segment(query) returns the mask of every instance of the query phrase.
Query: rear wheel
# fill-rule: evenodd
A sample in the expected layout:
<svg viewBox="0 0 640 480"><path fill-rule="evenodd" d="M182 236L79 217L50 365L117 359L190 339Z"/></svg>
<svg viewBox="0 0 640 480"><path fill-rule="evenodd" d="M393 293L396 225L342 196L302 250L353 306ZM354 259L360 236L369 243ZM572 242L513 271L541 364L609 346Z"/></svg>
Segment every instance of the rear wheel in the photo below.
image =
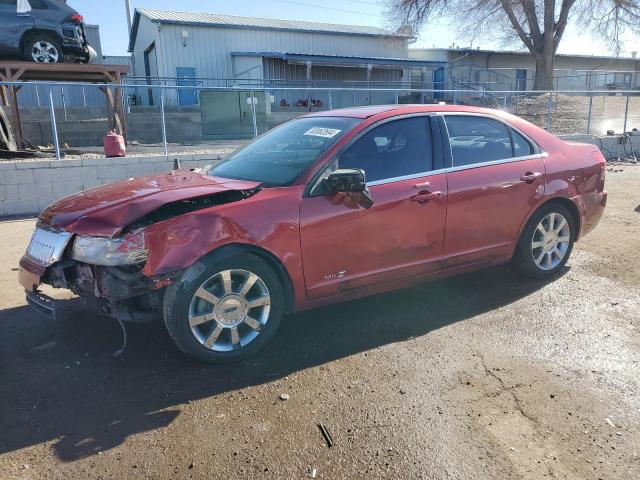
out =
<svg viewBox="0 0 640 480"><path fill-rule="evenodd" d="M40 63L62 63L64 60L64 55L62 50L62 46L59 40L52 35L38 33L30 36L27 39L24 43L23 54L25 60Z"/></svg>
<svg viewBox="0 0 640 480"><path fill-rule="evenodd" d="M569 210L559 203L552 203L543 207L534 214L525 227L518 244L514 258L514 263L523 274L534 278L543 279L555 275L567 262L571 253L575 239L576 227L575 219Z"/></svg>
<svg viewBox="0 0 640 480"><path fill-rule="evenodd" d="M202 260L187 270L180 281L168 287L164 302L165 323L172 338L183 352L210 363L224 363L242 360L261 349L275 334L284 311L284 298L283 289L278 276L268 264L254 255L242 254L220 261Z"/></svg>

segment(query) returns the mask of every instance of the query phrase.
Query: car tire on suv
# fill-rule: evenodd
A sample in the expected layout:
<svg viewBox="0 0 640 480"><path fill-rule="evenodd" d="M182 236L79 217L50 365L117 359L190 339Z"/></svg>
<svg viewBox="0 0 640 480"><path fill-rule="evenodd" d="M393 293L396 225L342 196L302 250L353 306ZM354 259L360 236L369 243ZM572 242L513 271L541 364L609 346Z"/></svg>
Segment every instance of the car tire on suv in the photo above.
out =
<svg viewBox="0 0 640 480"><path fill-rule="evenodd" d="M521 235L514 256L513 263L522 274L537 279L545 279L553 276L561 270L568 260L572 251L576 235L576 222L573 214L564 206L557 202L552 202L544 205L530 218Z"/></svg>
<svg viewBox="0 0 640 480"><path fill-rule="evenodd" d="M164 300L164 321L171 337L183 352L209 363L227 363L239 361L257 352L271 340L277 331L285 308L284 291L278 275L268 263L255 255L244 253L218 260L213 256L203 258L184 272L181 278L166 289Z"/></svg>
<svg viewBox="0 0 640 480"><path fill-rule="evenodd" d="M40 33L35 33L29 35L25 40L23 46L23 56L26 61L42 63L64 63L65 57L60 40L54 34Z"/></svg>

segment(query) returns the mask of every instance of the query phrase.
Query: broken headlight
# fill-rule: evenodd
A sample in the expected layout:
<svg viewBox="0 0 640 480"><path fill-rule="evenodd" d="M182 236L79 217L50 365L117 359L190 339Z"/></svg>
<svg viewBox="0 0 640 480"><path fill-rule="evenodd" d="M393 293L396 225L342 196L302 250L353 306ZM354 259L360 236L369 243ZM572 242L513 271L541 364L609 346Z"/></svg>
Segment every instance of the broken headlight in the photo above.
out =
<svg viewBox="0 0 640 480"><path fill-rule="evenodd" d="M137 264L147 261L148 251L145 247L144 242L144 230L140 230L121 237L111 238L105 237L77 236L74 241L71 255L72 259L81 262L95 265L110 266L117 266Z"/></svg>

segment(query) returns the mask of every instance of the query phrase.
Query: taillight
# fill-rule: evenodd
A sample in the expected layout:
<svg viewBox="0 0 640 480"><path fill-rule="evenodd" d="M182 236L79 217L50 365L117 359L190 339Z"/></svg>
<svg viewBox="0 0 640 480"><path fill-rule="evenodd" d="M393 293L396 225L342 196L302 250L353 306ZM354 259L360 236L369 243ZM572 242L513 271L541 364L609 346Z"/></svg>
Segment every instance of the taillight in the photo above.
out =
<svg viewBox="0 0 640 480"><path fill-rule="evenodd" d="M592 153L592 157L599 163L600 171L599 177L599 181L604 182L606 173L606 160L601 151L599 149L593 152Z"/></svg>
<svg viewBox="0 0 640 480"><path fill-rule="evenodd" d="M74 14L69 17L69 21L73 23L82 24L83 22L83 16L79 14Z"/></svg>

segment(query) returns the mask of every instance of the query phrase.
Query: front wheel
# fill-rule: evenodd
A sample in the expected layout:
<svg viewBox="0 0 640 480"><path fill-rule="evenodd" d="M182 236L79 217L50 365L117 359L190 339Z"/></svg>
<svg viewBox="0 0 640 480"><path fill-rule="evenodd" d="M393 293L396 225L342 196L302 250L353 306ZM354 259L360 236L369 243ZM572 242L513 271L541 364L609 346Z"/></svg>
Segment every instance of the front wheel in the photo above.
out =
<svg viewBox="0 0 640 480"><path fill-rule="evenodd" d="M521 273L534 278L543 279L553 276L566 264L572 251L576 233L576 222L570 211L561 204L553 203L543 207L534 214L527 224L518 243L513 261Z"/></svg>
<svg viewBox="0 0 640 480"><path fill-rule="evenodd" d="M255 353L268 343L275 334L284 311L284 295L282 285L275 271L261 258L248 254L241 254L219 261L205 258L188 269L180 280L167 288L164 301L164 317L166 326L172 338L183 352L209 363L225 363L239 361Z"/></svg>

